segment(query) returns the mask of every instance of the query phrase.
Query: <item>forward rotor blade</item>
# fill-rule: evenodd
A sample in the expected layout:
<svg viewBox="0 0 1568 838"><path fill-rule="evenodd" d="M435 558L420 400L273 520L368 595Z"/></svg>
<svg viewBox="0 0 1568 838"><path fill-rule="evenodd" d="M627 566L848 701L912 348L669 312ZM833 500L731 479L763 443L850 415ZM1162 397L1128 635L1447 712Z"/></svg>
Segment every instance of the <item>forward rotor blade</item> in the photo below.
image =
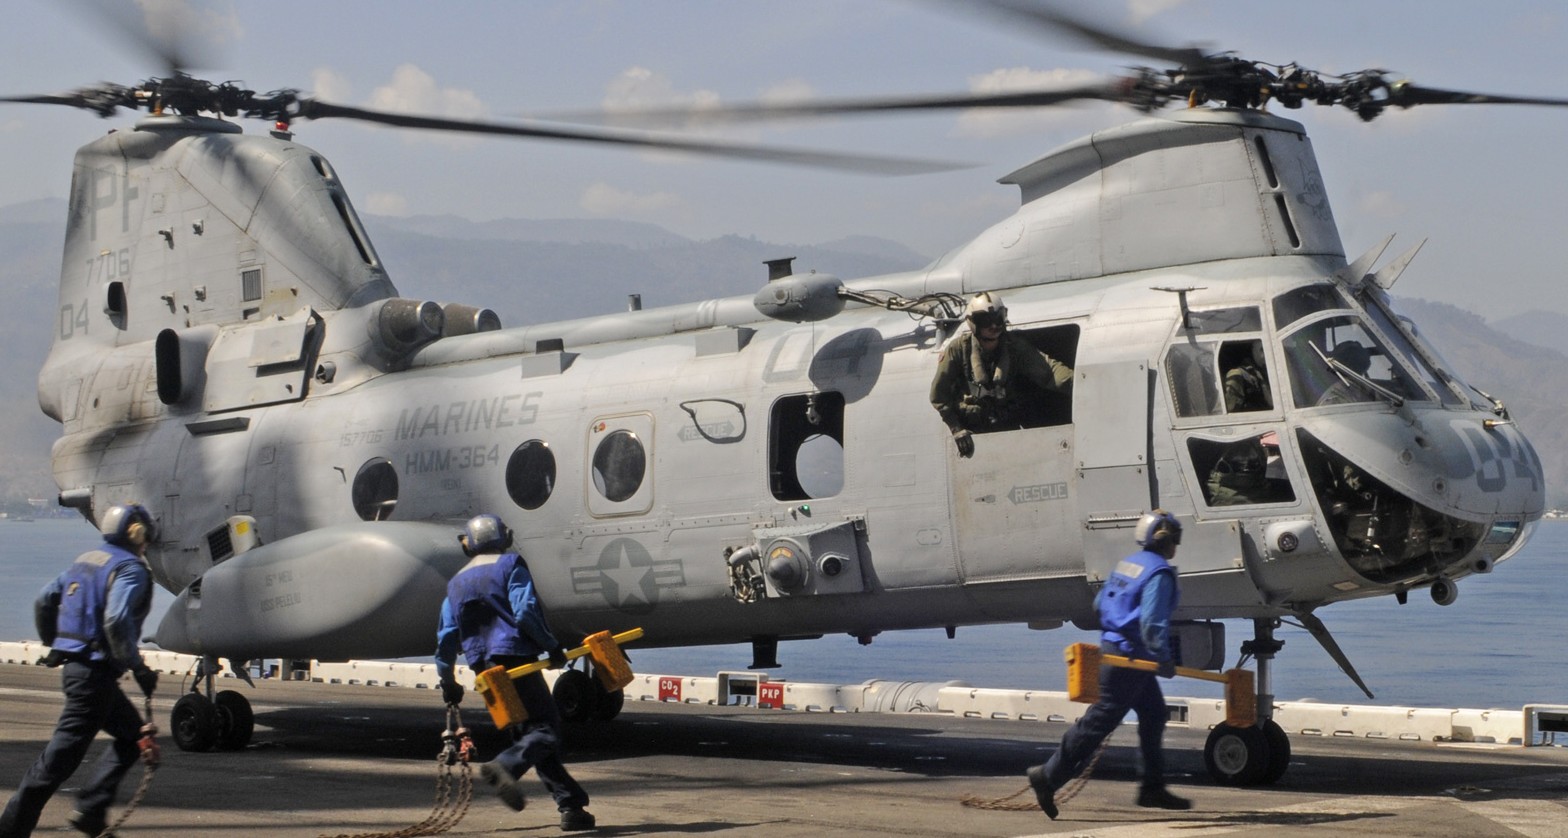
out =
<svg viewBox="0 0 1568 838"><path fill-rule="evenodd" d="M95 111L102 116L110 116L120 107L135 108L136 104L134 92L128 88L106 83L97 87L84 88L64 93L12 96L0 97L0 102L9 103L42 104L63 105Z"/></svg>
<svg viewBox="0 0 1568 838"><path fill-rule="evenodd" d="M301 99L293 115L307 119L343 118L408 128L582 142L682 151L703 155L798 165L887 176L933 173L968 168L973 165L942 161L822 152L809 150L734 144L601 129L577 128L539 123L503 123L461 120L377 111L333 104L311 99Z"/></svg>
<svg viewBox="0 0 1568 838"><path fill-rule="evenodd" d="M1400 81L1389 85L1389 104L1402 107L1429 104L1517 104L1559 106L1568 106L1568 99L1560 98L1534 97L1488 94L1423 87L1407 81Z"/></svg>
<svg viewBox="0 0 1568 838"><path fill-rule="evenodd" d="M991 15L1029 24L1046 31L1065 34L1096 47L1115 52L1140 56L1184 67L1199 67L1207 60L1204 52L1194 47L1169 47L1145 43L1121 32L1115 31L1105 24L1092 23L1078 16L1065 13L1051 6L1017 0L965 0L958 8L976 8Z"/></svg>
<svg viewBox="0 0 1568 838"><path fill-rule="evenodd" d="M1046 107L1084 100L1123 101L1133 79L1111 79L1088 84L1058 88L990 93L967 93L943 95L822 100L793 103L749 103L707 108L658 108L546 114L545 118L553 121L670 126L712 122L736 122L884 113L965 110L973 108L1007 108Z"/></svg>

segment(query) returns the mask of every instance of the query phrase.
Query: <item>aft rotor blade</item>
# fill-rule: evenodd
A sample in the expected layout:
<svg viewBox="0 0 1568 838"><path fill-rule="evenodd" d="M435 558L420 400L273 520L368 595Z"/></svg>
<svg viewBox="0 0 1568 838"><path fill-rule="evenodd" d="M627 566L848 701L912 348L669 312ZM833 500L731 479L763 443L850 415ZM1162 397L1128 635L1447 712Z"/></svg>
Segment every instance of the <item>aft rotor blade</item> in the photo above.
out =
<svg viewBox="0 0 1568 838"><path fill-rule="evenodd" d="M1135 79L1109 79L1088 84L1056 88L988 93L969 93L921 96L833 99L788 103L747 103L707 108L657 108L547 114L548 119L569 122L610 123L626 122L641 125L677 126L691 123L752 121L885 113L965 110L975 108L1014 108L1047 107L1078 101L1122 101Z"/></svg>
<svg viewBox="0 0 1568 838"><path fill-rule="evenodd" d="M888 176L934 173L972 167L968 163L824 152L810 150L723 143L649 134L534 123L505 123L452 119L377 111L307 99L298 101L294 116L311 119L343 118L407 128L593 143L680 151L703 155L798 165Z"/></svg>
<svg viewBox="0 0 1568 838"><path fill-rule="evenodd" d="M1402 107L1429 104L1516 104L1558 106L1568 106L1568 99L1560 98L1518 96L1457 91L1424 87L1405 81L1392 83L1389 88L1389 104Z"/></svg>

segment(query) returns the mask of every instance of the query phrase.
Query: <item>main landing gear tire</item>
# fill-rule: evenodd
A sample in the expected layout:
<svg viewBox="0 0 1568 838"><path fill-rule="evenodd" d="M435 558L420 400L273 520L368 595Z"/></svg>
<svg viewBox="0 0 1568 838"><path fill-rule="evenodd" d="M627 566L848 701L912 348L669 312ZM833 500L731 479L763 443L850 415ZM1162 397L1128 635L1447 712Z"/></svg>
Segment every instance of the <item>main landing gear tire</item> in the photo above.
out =
<svg viewBox="0 0 1568 838"><path fill-rule="evenodd" d="M552 689L552 694L564 721L571 723L581 723L593 721L609 721L618 716L624 706L625 696L622 690L608 691L598 678L582 670L568 669L559 675Z"/></svg>
<svg viewBox="0 0 1568 838"><path fill-rule="evenodd" d="M566 669L559 674L552 689L552 695L564 721L572 723L583 723L595 717L598 703L597 699L599 694L594 689L598 682L582 670Z"/></svg>
<svg viewBox="0 0 1568 838"><path fill-rule="evenodd" d="M184 694L175 704L171 713L170 729L173 740L181 750L191 752L209 751L217 741L218 731L217 713L212 702L198 692Z"/></svg>
<svg viewBox="0 0 1568 838"><path fill-rule="evenodd" d="M216 747L220 750L235 751L244 749L250 743L254 730L254 712L248 700L243 694L232 690L225 690L217 693L213 701L217 727L215 741Z"/></svg>
<svg viewBox="0 0 1568 838"><path fill-rule="evenodd" d="M1221 784L1235 786L1248 786L1260 784L1271 768L1277 767L1281 774L1288 761L1288 745L1284 761L1276 765L1272 762L1270 741L1263 728L1256 726L1238 727L1222 722L1211 731L1204 748L1205 765L1211 776Z"/></svg>

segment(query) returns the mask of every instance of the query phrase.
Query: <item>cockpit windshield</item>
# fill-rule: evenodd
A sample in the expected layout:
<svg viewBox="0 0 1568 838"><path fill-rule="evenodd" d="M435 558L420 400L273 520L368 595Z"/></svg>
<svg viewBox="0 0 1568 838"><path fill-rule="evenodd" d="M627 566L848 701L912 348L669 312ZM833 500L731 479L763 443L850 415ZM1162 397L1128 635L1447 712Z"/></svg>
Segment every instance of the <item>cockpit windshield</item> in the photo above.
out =
<svg viewBox="0 0 1568 838"><path fill-rule="evenodd" d="M1431 366L1406 336L1406 332L1396 321L1392 314L1375 300L1368 298L1366 302L1366 310L1369 317L1382 334L1392 341L1395 348L1438 396L1445 405L1455 406L1468 404L1469 400L1463 397L1452 383L1452 376Z"/></svg>
<svg viewBox="0 0 1568 838"><path fill-rule="evenodd" d="M1424 401L1430 398L1408 371L1404 363L1354 315L1342 315L1312 321L1294 331L1283 340L1295 406L1299 408L1374 401L1401 403L1406 400Z"/></svg>

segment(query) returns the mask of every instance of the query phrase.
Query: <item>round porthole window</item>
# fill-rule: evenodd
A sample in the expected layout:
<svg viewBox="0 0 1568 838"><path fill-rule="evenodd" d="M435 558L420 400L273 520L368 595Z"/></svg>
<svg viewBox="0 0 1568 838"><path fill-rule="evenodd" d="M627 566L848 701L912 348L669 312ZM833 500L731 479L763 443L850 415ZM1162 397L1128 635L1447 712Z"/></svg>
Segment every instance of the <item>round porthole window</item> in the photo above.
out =
<svg viewBox="0 0 1568 838"><path fill-rule="evenodd" d="M539 508L548 500L553 490L556 479L556 465L554 455L547 444L539 440L529 440L516 448L508 460L505 476L506 489L512 500L521 508L531 510Z"/></svg>
<svg viewBox="0 0 1568 838"><path fill-rule="evenodd" d="M624 429L611 432L598 444L593 457L593 479L596 490L608 500L618 503L630 499L640 488L646 472L646 457L643 445L635 433Z"/></svg>
<svg viewBox="0 0 1568 838"><path fill-rule="evenodd" d="M359 470L352 484L351 497L356 512L363 521L376 521L389 519L398 499L399 483L396 472L391 462L383 458L377 458L366 462Z"/></svg>

